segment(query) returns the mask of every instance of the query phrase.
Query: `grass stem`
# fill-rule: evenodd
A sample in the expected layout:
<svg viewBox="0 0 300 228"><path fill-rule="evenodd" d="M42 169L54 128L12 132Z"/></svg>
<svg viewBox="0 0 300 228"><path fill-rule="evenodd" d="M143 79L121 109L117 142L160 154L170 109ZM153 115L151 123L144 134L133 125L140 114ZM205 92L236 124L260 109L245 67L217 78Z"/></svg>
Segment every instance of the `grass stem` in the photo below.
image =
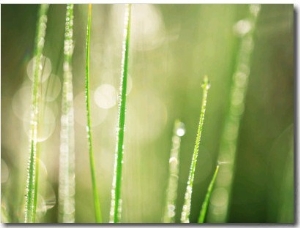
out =
<svg viewBox="0 0 300 228"><path fill-rule="evenodd" d="M131 10L131 4L127 4L125 12L125 24L122 55L122 60L121 64L122 68L120 85L119 104L118 126L117 131L117 141L116 146L115 159L112 189L111 203L110 216L110 222L118 223L120 220L122 208L121 203L121 194L122 172L123 161L124 143L125 117L126 109L126 100L128 72L129 62L128 64L129 58L129 50L130 32Z"/></svg>
<svg viewBox="0 0 300 228"><path fill-rule="evenodd" d="M91 105L90 99L91 101L90 94L90 48L91 28L92 10L92 6L93 5L89 4L88 11L87 35L86 38L86 61L85 94L86 101L87 119L87 124L86 131L87 129L88 147L89 149L90 167L92 183L93 195L95 214L95 219L97 223L101 223L102 221L101 211L98 190L96 180L95 166L95 162L92 143L91 122L91 110L90 103Z"/></svg>
<svg viewBox="0 0 300 228"><path fill-rule="evenodd" d="M36 198L37 190L37 146L38 126L39 104L39 90L41 82L41 75L43 66L41 61L42 59L42 54L44 46L46 29L47 18L47 14L49 6L48 4L42 4L40 7L37 25L37 29L35 42L34 59L33 70L34 74L32 86L31 103L31 110L30 133L30 146L29 153L30 153L28 162L27 175L26 191L25 216L24 223L35 223L37 196Z"/></svg>
<svg viewBox="0 0 300 228"><path fill-rule="evenodd" d="M203 203L202 206L198 220L198 223L204 223L204 221L207 211L211 194L213 189L214 184L219 170L219 165L217 165L212 179L207 190L207 192Z"/></svg>
<svg viewBox="0 0 300 228"><path fill-rule="evenodd" d="M174 128L172 140L172 147L169 162L169 178L168 185L166 193L167 193L166 198L166 202L163 220L164 223L174 223L175 219L176 202L177 196L178 179L179 167L179 157L181 138L185 133L185 128L183 123L178 120L176 120L174 126Z"/></svg>
<svg viewBox="0 0 300 228"><path fill-rule="evenodd" d="M181 222L184 223L189 223L190 210L191 206L191 201L193 184L195 171L196 167L199 148L201 140L201 136L203 127L206 108L208 91L210 87L210 84L206 75L202 84L203 94L202 101L202 105L200 115L200 117L194 149L188 179L187 186L185 194L185 199L182 211L181 218Z"/></svg>
<svg viewBox="0 0 300 228"><path fill-rule="evenodd" d="M231 188L235 166L235 160L237 148L239 129L244 110L245 98L247 91L248 83L250 72L250 62L254 44L253 38L253 34L255 30L257 18L260 10L260 5L249 5L249 17L241 22L245 23L247 21L249 24L249 31L246 32L242 30L237 29L237 33L240 35L241 39L240 47L238 51L236 67L233 77L230 93L230 100L227 114L225 118L225 122L223 132L221 138L220 149L218 157L219 162L223 162L226 163L226 169L224 165L220 169L220 174L216 181L216 185L212 194L219 192L220 188L224 193L224 198L227 199L225 205L211 207L209 211L211 222L223 223L227 221L227 216L230 202ZM226 182L217 180L222 176L224 179L224 175L228 177L228 181ZM212 211L218 211L217 215Z"/></svg>
<svg viewBox="0 0 300 228"><path fill-rule="evenodd" d="M59 174L59 214L58 218L59 222L66 223L71 223L75 222L75 198L74 200L75 192L75 165L74 142L74 120L73 97L72 72L73 39L73 12L74 4L68 4L66 11L65 36L64 43L64 64L63 71L64 69L62 96L62 106L61 129L60 161Z"/></svg>

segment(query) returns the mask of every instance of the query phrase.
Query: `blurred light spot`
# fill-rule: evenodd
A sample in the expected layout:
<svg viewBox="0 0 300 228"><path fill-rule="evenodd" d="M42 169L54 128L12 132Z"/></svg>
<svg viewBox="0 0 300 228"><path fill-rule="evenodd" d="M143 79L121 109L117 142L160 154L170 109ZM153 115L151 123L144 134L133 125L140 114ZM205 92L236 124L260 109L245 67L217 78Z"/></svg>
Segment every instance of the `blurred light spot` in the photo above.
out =
<svg viewBox="0 0 300 228"><path fill-rule="evenodd" d="M44 141L50 137L54 131L56 124L55 117L53 111L47 106L45 105L39 108L38 119L38 124L37 141L40 142ZM30 136L30 121L31 110L29 107L26 112L25 110L24 116L24 120L23 125L25 132L29 138Z"/></svg>
<svg viewBox="0 0 300 228"><path fill-rule="evenodd" d="M176 135L181 137L182 136L185 134L185 127L184 123L181 122L180 121L176 127Z"/></svg>
<svg viewBox="0 0 300 228"><path fill-rule="evenodd" d="M42 69L41 82L43 82L47 80L50 75L52 68L50 59L44 56L42 56L41 61L40 69ZM33 57L28 63L27 68L27 74L31 81L33 81L34 73L33 68L34 62L36 58L37 57Z"/></svg>
<svg viewBox="0 0 300 228"><path fill-rule="evenodd" d="M178 163L178 162L177 158L173 157L172 156L169 160L169 163L173 165L177 165Z"/></svg>
<svg viewBox="0 0 300 228"><path fill-rule="evenodd" d="M134 47L139 50L149 50L154 49L161 45L165 39L165 30L164 26L160 12L154 5L146 4L135 4L132 11L133 12L132 17L132 42Z"/></svg>
<svg viewBox="0 0 300 228"><path fill-rule="evenodd" d="M76 122L82 126L86 126L87 125L87 121L86 116L87 115L85 99L85 93L84 91L75 96L74 102L75 120ZM91 107L90 105L91 111L91 123L92 127L94 127L102 123L105 119L107 115L107 110L102 108L99 108L96 103L94 99L91 99ZM93 91L91 91L91 97L95 96Z"/></svg>
<svg viewBox="0 0 300 228"><path fill-rule="evenodd" d="M4 183L8 180L9 176L9 169L6 163L2 158L1 160L1 183Z"/></svg>
<svg viewBox="0 0 300 228"><path fill-rule="evenodd" d="M108 109L111 108L116 105L117 99L117 94L116 90L113 85L107 84L101 84L96 90L94 94L94 100L99 107L104 109Z"/></svg>
<svg viewBox="0 0 300 228"><path fill-rule="evenodd" d="M43 193L45 205L46 206L46 210L48 210L52 208L56 205L56 197L54 189L49 182L46 182L44 189L44 195Z"/></svg>
<svg viewBox="0 0 300 228"><path fill-rule="evenodd" d="M211 204L215 206L220 207L226 205L228 201L228 192L225 188L221 187L220 188L216 188L212 193L211 200Z"/></svg>
<svg viewBox="0 0 300 228"><path fill-rule="evenodd" d="M58 76L51 74L47 83L43 83L42 86L42 92L44 100L50 102L55 100L58 96L60 94L61 88L61 82Z"/></svg>
<svg viewBox="0 0 300 228"><path fill-rule="evenodd" d="M26 85L24 85L14 94L12 102L12 108L14 113L19 119L24 120L24 114L25 110L27 110L31 103L31 87Z"/></svg>
<svg viewBox="0 0 300 228"><path fill-rule="evenodd" d="M223 162L224 166L222 166L218 175L218 177L216 181L218 186L226 186L230 185L232 178L232 167L228 165L226 167L226 164L229 164Z"/></svg>
<svg viewBox="0 0 300 228"><path fill-rule="evenodd" d="M166 35L165 27L163 22L161 13L155 5L149 4L134 4L132 7L131 34L131 39L132 47L137 50L141 50L145 51L154 49L158 47L165 41ZM123 37L124 21L124 5L119 4L115 4L112 9L111 17L114 21L118 18L117 22L119 23L115 26L114 37L119 40L119 37Z"/></svg>
<svg viewBox="0 0 300 228"><path fill-rule="evenodd" d="M258 12L259 13L261 6L258 4L251 4L250 7L250 12L255 16L257 16Z"/></svg>
<svg viewBox="0 0 300 228"><path fill-rule="evenodd" d="M38 194L37 199L37 200L36 212L39 220L40 218L41 220L42 216L44 216L47 210L46 204L44 199L42 195L40 194Z"/></svg>
<svg viewBox="0 0 300 228"><path fill-rule="evenodd" d="M236 35L237 34L239 36L243 36L245 35L251 30L252 26L250 21L246 20L242 20L238 21L234 26L233 29Z"/></svg>

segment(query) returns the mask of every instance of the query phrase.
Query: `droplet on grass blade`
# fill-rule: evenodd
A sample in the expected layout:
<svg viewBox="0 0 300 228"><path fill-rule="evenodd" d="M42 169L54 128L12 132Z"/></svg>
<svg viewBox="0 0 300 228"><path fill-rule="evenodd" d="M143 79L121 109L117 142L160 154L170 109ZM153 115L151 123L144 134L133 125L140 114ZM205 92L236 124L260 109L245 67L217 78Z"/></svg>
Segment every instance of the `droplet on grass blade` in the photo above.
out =
<svg viewBox="0 0 300 228"><path fill-rule="evenodd" d="M243 19L245 20L240 20L233 26L233 30L235 34L242 37L243 36L247 34L251 30L252 26L251 22L248 20Z"/></svg>
<svg viewBox="0 0 300 228"><path fill-rule="evenodd" d="M176 123L176 127L175 131L177 136L181 136L180 137L184 135L186 130L185 127L184 123L180 122L178 122Z"/></svg>

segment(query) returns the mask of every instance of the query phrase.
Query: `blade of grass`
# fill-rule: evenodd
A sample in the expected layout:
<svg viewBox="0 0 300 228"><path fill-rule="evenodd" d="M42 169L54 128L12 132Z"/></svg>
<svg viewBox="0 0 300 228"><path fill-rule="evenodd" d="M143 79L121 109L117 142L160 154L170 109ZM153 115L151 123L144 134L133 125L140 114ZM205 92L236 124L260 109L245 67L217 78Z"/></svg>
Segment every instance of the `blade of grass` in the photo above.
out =
<svg viewBox="0 0 300 228"><path fill-rule="evenodd" d="M37 166L36 162L37 150L37 140L39 105L39 89L41 82L41 73L43 67L41 63L42 54L44 46L47 18L47 13L49 6L48 4L42 4L40 7L37 25L37 29L35 41L35 47L34 54L36 58L34 58L33 70L34 74L32 86L31 103L31 110L30 133L30 147L29 152L30 154L28 162L27 174L26 193L25 214L24 223L35 223L36 208L37 198L36 199L37 187Z"/></svg>
<svg viewBox="0 0 300 228"><path fill-rule="evenodd" d="M179 167L179 159L180 146L181 138L185 133L185 128L183 123L178 120L176 120L174 126L174 128L172 140L172 147L169 162L169 178L167 190L165 210L163 220L164 223L174 223L175 219L175 214L177 194L178 179Z"/></svg>
<svg viewBox="0 0 300 228"><path fill-rule="evenodd" d="M201 110L200 115L200 117L194 149L188 179L187 186L185 194L185 199L182 211L181 218L181 222L184 223L189 223L190 210L191 204L192 190L194 178L194 175L196 167L197 162L198 152L201 140L201 136L203 127L204 120L206 108L208 91L210 87L210 84L206 75L202 84L203 93Z"/></svg>
<svg viewBox="0 0 300 228"><path fill-rule="evenodd" d="M120 85L119 102L118 129L117 127L117 139L115 157L113 180L111 196L110 221L111 222L118 223L120 220L122 208L121 205L121 194L122 172L124 144L125 115L126 111L126 94L127 86L128 70L129 64L128 64L130 33L131 11L131 4L126 4L125 16L123 45L122 56L122 61L121 63L122 69Z"/></svg>
<svg viewBox="0 0 300 228"><path fill-rule="evenodd" d="M249 15L248 19L240 21L241 23L237 23L237 32L241 37L241 42L238 54L236 68L233 77L230 94L230 101L227 116L226 114L224 129L222 134L219 154L217 159L221 162L227 162L226 166L221 167L219 176L216 181L216 185L212 194L212 198L215 193L222 192L222 197L225 203L220 206L213 206L209 208L210 222L222 223L226 222L230 200L230 195L234 172L236 151L238 140L238 136L241 120L243 115L245 99L250 71L250 60L254 44L253 35L257 19L260 9L260 5L249 5ZM221 177L228 180L227 182L222 181L218 181ZM218 214L214 214L213 211L218 211ZM247 29L248 26L250 28L245 31L245 24Z"/></svg>
<svg viewBox="0 0 300 228"><path fill-rule="evenodd" d="M91 29L92 9L92 5L90 4L89 3L88 10L87 34L86 39L86 67L85 88L86 107L87 113L87 134L89 151L90 165L91 176L92 182L93 195L95 214L95 219L97 223L102 223L102 220L100 204L98 191L96 179L95 166L95 162L92 144L91 122L91 118L90 97L90 47Z"/></svg>
<svg viewBox="0 0 300 228"><path fill-rule="evenodd" d="M75 222L75 201L74 197L75 193L75 165L74 142L74 121L73 98L72 71L73 40L73 12L74 4L68 4L66 11L65 36L64 45L64 63L63 67L64 73L63 79L62 100L61 132L60 137L61 137L60 154L59 181L59 214L58 221L62 223L71 223Z"/></svg>
<svg viewBox="0 0 300 228"><path fill-rule="evenodd" d="M207 211L211 194L213 189L214 184L219 170L219 165L217 165L212 179L207 190L207 192L203 203L202 206L198 220L198 223L204 223L204 221Z"/></svg>

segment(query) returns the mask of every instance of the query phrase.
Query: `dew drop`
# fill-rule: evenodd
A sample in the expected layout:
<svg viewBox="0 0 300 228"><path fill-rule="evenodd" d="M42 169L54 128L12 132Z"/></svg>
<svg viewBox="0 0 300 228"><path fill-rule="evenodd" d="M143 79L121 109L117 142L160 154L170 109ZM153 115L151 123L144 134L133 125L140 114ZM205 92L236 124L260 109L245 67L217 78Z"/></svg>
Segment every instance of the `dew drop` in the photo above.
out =
<svg viewBox="0 0 300 228"><path fill-rule="evenodd" d="M207 76L205 76L201 86L202 88L207 90L210 89L211 86L210 81L209 81Z"/></svg>
<svg viewBox="0 0 300 228"><path fill-rule="evenodd" d="M250 21L246 20L241 20L237 22L233 27L233 29L236 35L240 36L244 36L245 35L251 30L252 26Z"/></svg>
<svg viewBox="0 0 300 228"><path fill-rule="evenodd" d="M180 122L179 122L175 125L177 125L175 131L176 135L181 137L182 136L184 135L186 130L185 131L185 127L184 123Z"/></svg>

